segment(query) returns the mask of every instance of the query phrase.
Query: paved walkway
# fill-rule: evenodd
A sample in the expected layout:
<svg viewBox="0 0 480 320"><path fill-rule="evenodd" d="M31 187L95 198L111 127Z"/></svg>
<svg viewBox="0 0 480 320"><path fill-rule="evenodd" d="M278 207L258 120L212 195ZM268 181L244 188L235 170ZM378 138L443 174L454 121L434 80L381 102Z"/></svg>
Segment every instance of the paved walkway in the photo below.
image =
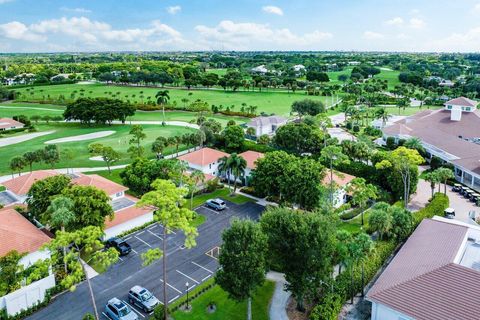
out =
<svg viewBox="0 0 480 320"><path fill-rule="evenodd" d="M278 204L276 203L267 201L265 198L259 198L249 194L242 192L238 189L237 189L235 193L253 199L257 201L257 204L264 206L270 205L273 206L278 206Z"/></svg>
<svg viewBox="0 0 480 320"><path fill-rule="evenodd" d="M341 142L345 140L347 140L356 141L357 139L355 136L344 130L345 129L334 127L336 128L328 128L327 130L329 134L332 138L336 138Z"/></svg>
<svg viewBox="0 0 480 320"><path fill-rule="evenodd" d="M39 137L54 133L56 131L45 131L43 132L31 133L5 138L0 138L0 147L2 147L20 143L23 142Z"/></svg>
<svg viewBox="0 0 480 320"><path fill-rule="evenodd" d="M274 294L272 298L269 310L269 320L289 320L286 310L289 298L290 298L291 294L289 291L285 291L284 288L286 282L283 274L277 272L269 271L266 277L267 279L275 282L275 289Z"/></svg>

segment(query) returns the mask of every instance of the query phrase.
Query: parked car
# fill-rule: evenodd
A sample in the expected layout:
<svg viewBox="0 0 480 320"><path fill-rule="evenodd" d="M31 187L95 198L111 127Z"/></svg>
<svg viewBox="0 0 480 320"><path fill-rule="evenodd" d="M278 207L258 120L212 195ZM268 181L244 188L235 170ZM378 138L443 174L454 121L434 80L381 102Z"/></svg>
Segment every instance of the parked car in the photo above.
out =
<svg viewBox="0 0 480 320"><path fill-rule="evenodd" d="M444 213L445 217L450 219L454 219L455 215L455 210L452 208L448 208L446 209L445 209Z"/></svg>
<svg viewBox="0 0 480 320"><path fill-rule="evenodd" d="M105 243L105 248L107 248L107 249L112 247L116 249L119 253L122 256L126 255L130 253L132 249L130 245L124 240L120 238L116 237L115 237L108 239Z"/></svg>
<svg viewBox="0 0 480 320"><path fill-rule="evenodd" d="M461 186L460 194L463 195L469 190L470 190L470 188L463 186Z"/></svg>
<svg viewBox="0 0 480 320"><path fill-rule="evenodd" d="M467 190L466 192L465 190L464 196L466 199L470 199L471 197L475 192L472 190Z"/></svg>
<svg viewBox="0 0 480 320"><path fill-rule="evenodd" d="M223 200L216 198L218 199L211 199L206 201L206 206L211 208L217 211L220 211L226 209L226 204Z"/></svg>
<svg viewBox="0 0 480 320"><path fill-rule="evenodd" d="M460 192L462 188L462 185L460 184L454 184L452 188L452 191L456 192Z"/></svg>
<svg viewBox="0 0 480 320"><path fill-rule="evenodd" d="M150 291L143 287L137 285L133 287L129 290L128 299L131 305L136 305L140 308L147 313L152 312L155 308L160 302Z"/></svg>
<svg viewBox="0 0 480 320"><path fill-rule="evenodd" d="M113 299L109 300L105 307L105 313L110 319L115 320L138 320L138 317L136 313L132 311L130 307L118 298L111 298Z"/></svg>

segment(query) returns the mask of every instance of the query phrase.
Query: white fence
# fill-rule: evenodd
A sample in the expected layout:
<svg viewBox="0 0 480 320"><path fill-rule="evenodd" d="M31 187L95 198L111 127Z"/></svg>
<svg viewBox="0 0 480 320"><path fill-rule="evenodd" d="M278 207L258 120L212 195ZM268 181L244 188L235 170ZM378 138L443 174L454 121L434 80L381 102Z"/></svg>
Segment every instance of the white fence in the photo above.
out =
<svg viewBox="0 0 480 320"><path fill-rule="evenodd" d="M46 291L51 288L55 286L55 278L53 274L52 274L47 277L32 283L0 298L0 309L6 309L8 315L12 316L24 310L28 309L34 305L40 303L45 299Z"/></svg>

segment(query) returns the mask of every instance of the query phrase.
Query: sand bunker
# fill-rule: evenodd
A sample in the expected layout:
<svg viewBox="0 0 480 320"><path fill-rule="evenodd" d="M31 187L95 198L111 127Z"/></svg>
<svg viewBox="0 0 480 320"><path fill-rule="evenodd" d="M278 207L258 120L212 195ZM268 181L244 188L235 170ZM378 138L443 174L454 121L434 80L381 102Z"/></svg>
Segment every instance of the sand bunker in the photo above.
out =
<svg viewBox="0 0 480 320"><path fill-rule="evenodd" d="M99 131L101 132L97 132L88 134L73 136L62 138L55 139L51 140L45 142L45 144L53 144L71 142L81 141L95 139L105 137L113 134L117 132L115 131Z"/></svg>

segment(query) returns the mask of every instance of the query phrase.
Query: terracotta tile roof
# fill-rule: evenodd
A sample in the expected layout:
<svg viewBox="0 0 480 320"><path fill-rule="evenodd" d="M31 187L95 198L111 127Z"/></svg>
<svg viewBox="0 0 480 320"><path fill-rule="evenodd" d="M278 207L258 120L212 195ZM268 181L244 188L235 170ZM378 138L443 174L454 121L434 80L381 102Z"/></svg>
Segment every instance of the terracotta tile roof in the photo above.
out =
<svg viewBox="0 0 480 320"><path fill-rule="evenodd" d="M217 161L221 158L225 156L229 157L229 154L212 148L205 147L196 151L194 151L178 157L177 159L193 164L201 166L205 166L209 164L213 163Z"/></svg>
<svg viewBox="0 0 480 320"><path fill-rule="evenodd" d="M53 176L58 175L58 172L51 170L37 170L39 171L34 171L30 173L19 176L9 180L2 183L6 188L17 195L26 195L31 187L36 181L45 179L45 178Z"/></svg>
<svg viewBox="0 0 480 320"><path fill-rule="evenodd" d="M0 256L4 256L10 251L15 250L20 253L31 253L36 251L43 245L51 240L49 237L32 224L18 212L12 208L4 208L0 210Z"/></svg>
<svg viewBox="0 0 480 320"><path fill-rule="evenodd" d="M247 168L254 169L256 168L256 164L255 163L259 158L263 158L264 156L264 154L259 152L253 151L247 151L240 154L238 155L245 159L247 163Z"/></svg>
<svg viewBox="0 0 480 320"><path fill-rule="evenodd" d="M478 104L479 103L475 101L468 98L463 97L460 97L453 99L446 102L445 105L452 105L465 106L476 107Z"/></svg>
<svg viewBox="0 0 480 320"><path fill-rule="evenodd" d="M476 270L454 263L459 252L466 240L469 228L465 226L437 220L425 219L418 227L380 276L366 295L369 300L385 305L404 314L419 320L480 319L480 315L476 310L477 304L474 298L480 296L480 272Z"/></svg>
<svg viewBox="0 0 480 320"><path fill-rule="evenodd" d="M343 187L345 186L353 180L356 177L342 172L334 171L333 174L333 180L338 186ZM322 181L324 185L329 185L331 180L330 172L327 172L327 173Z"/></svg>
<svg viewBox="0 0 480 320"><path fill-rule="evenodd" d="M114 217L111 221L108 217L105 220L105 228L107 229L131 220L149 213L153 211L153 208L144 207L144 208L137 207L134 205L124 209L119 210L114 213ZM125 196L136 203L140 199L127 195Z"/></svg>
<svg viewBox="0 0 480 320"><path fill-rule="evenodd" d="M78 173L77 175L78 177L73 179L71 183L86 186L93 186L104 191L109 195L114 195L119 192L123 192L129 189L128 188L105 178L96 174L87 175Z"/></svg>
<svg viewBox="0 0 480 320"><path fill-rule="evenodd" d="M4 129L8 128L15 127L19 128L24 127L24 124L10 118L0 118L0 129Z"/></svg>

